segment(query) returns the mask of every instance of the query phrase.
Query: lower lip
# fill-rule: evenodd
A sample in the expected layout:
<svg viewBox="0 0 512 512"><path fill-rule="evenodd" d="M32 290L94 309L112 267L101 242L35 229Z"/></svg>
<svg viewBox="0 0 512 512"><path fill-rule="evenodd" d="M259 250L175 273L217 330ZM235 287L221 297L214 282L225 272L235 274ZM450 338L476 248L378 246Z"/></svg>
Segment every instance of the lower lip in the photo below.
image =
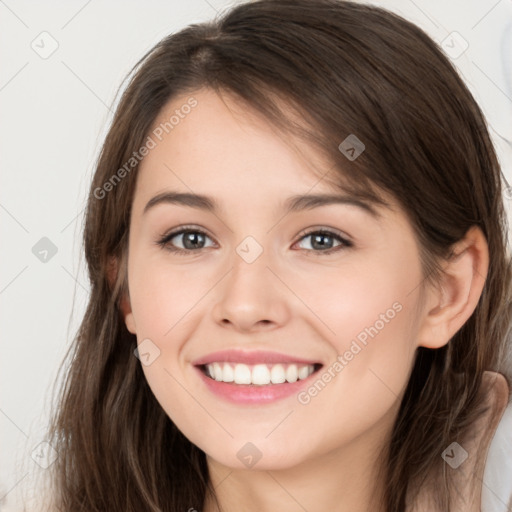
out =
<svg viewBox="0 0 512 512"><path fill-rule="evenodd" d="M305 379L297 381L293 383L289 383L262 385L243 385L218 381L206 376L200 368L195 367L203 381L212 393L230 402L248 404L259 404L270 403L299 393L301 389L309 384L313 378L316 378L318 370Z"/></svg>

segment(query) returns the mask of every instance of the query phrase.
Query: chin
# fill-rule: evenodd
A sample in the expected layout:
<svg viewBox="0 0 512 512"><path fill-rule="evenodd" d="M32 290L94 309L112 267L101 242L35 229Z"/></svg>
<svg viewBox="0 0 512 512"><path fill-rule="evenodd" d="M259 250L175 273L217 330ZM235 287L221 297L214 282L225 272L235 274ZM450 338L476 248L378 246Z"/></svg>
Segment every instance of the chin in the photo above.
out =
<svg viewBox="0 0 512 512"><path fill-rule="evenodd" d="M231 440L228 446L221 447L217 444L213 450L204 450L208 458L216 463L234 470L267 471L276 471L289 469L299 465L305 461L305 454L297 451L296 447L292 446L275 446L269 440L259 442L258 440L252 442L250 441L239 442Z"/></svg>

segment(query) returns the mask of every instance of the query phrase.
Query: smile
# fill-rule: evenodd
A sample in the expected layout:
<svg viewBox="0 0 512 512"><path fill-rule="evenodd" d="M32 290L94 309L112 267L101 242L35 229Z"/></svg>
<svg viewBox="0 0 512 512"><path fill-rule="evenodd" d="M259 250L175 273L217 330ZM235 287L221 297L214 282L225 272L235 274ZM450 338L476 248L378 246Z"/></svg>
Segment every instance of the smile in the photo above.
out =
<svg viewBox="0 0 512 512"><path fill-rule="evenodd" d="M301 357L291 353L281 353L265 350L243 350L239 348L233 348L206 354L191 361L193 367L211 398L215 397L235 404L260 405L268 404L296 395L316 378L316 374L325 365L319 361L306 356Z"/></svg>
<svg viewBox="0 0 512 512"><path fill-rule="evenodd" d="M254 385L258 386L275 385L286 383L293 383L299 380L304 380L317 370L320 365L310 364L298 364L294 363L286 364L259 364L251 365L239 363L237 364L226 362L213 362L213 363L202 365L202 369L205 374L212 379L219 382L230 383L241 385Z"/></svg>

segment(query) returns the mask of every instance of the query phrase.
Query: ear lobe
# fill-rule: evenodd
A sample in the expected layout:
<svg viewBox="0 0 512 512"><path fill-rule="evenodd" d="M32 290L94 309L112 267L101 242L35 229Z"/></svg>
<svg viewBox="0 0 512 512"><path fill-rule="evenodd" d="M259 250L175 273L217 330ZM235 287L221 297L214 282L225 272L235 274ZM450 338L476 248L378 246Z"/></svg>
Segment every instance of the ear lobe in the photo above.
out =
<svg viewBox="0 0 512 512"><path fill-rule="evenodd" d="M126 295L123 295L120 301L120 308L127 328L130 333L136 334L136 328L134 318L129 299Z"/></svg>
<svg viewBox="0 0 512 512"><path fill-rule="evenodd" d="M119 307L128 330L131 334L136 334L135 322L128 293L123 290L119 300ZM119 261L117 257L111 256L108 261L107 276L111 290L115 289L116 282L118 278L118 270L122 271L124 275L123 277L126 283L127 277L126 269L121 265L119 265Z"/></svg>
<svg viewBox="0 0 512 512"><path fill-rule="evenodd" d="M474 226L469 229L464 238L455 244L453 248L453 256L447 261L438 288L428 290L418 338L418 346L435 349L439 348L447 344L473 313L477 305L483 289L488 270L489 258L487 242L480 228Z"/></svg>

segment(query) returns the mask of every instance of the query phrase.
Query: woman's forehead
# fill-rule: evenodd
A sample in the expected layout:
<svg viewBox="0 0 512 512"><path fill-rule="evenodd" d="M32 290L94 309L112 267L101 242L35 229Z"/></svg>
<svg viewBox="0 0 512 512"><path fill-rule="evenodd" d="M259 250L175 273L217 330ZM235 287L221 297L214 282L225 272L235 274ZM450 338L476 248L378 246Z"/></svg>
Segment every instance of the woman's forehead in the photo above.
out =
<svg viewBox="0 0 512 512"><path fill-rule="evenodd" d="M233 194L250 196L260 191L271 197L281 198L310 191L316 194L333 194L343 192L344 196L350 195L344 175L328 157L310 144L278 130L258 112L229 95L220 96L210 89L202 89L193 93L180 95L168 102L153 124L150 134L154 141L154 147L143 159L138 169L137 191L145 196L169 189L186 191L209 190L212 195L220 197ZM182 108L190 103L194 103L194 108Z"/></svg>
<svg viewBox="0 0 512 512"><path fill-rule="evenodd" d="M158 133L154 137L156 145L142 161L139 170L141 183L157 182L170 185L181 182L191 187L206 184L213 189L238 187L244 183L250 188L279 189L279 184L292 182L310 187L317 183L319 187L332 189L327 180L319 180L322 172L327 173L332 166L316 150L303 144L299 147L280 137L270 123L250 111L242 112L240 106L234 105L235 112L213 93L202 92L194 95L197 105L175 125L162 134L156 130L175 114L187 99L180 97L168 103L156 120L151 133Z"/></svg>

